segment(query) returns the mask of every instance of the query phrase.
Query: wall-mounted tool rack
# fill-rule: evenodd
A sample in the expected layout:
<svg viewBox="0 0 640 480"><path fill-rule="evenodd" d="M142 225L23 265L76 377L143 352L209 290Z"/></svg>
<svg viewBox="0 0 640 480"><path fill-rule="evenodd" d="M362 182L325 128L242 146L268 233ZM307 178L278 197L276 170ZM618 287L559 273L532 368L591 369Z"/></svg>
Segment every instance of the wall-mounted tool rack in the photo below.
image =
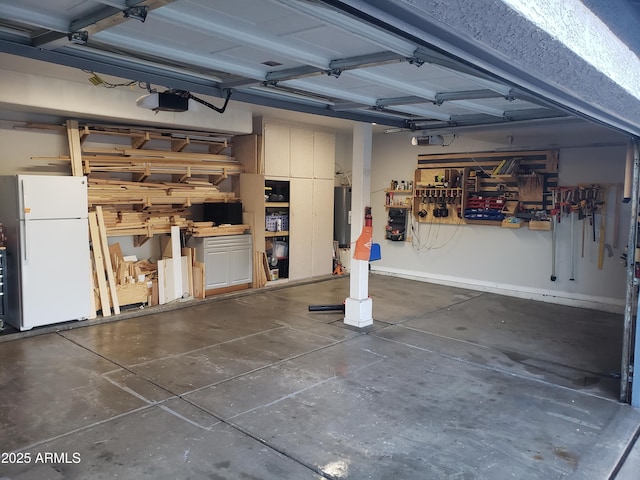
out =
<svg viewBox="0 0 640 480"><path fill-rule="evenodd" d="M419 168L415 171L414 182L413 213L417 221L423 223L434 223L457 224L461 223L461 214L464 202L463 170L458 168Z"/></svg>
<svg viewBox="0 0 640 480"><path fill-rule="evenodd" d="M505 215L514 215L526 220L537 217L534 213L549 210L551 200L551 189L557 186L558 150L486 152L455 154L419 155L414 181L413 213L416 221L423 223L472 224L500 225Z"/></svg>

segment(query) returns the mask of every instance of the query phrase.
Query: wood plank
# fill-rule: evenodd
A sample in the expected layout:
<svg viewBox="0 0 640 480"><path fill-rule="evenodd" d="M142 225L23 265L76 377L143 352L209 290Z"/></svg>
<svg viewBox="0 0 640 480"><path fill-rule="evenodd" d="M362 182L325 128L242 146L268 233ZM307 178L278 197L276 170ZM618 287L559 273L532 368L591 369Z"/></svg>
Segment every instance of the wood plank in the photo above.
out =
<svg viewBox="0 0 640 480"><path fill-rule="evenodd" d="M268 260L267 256L265 252L262 252L262 260L263 270L265 281L271 280L270 266Z"/></svg>
<svg viewBox="0 0 640 480"><path fill-rule="evenodd" d="M188 283L188 292L193 298L194 294L193 267L193 263L195 262L195 248L183 248L181 252L182 256L188 258L186 266L187 271L186 275Z"/></svg>
<svg viewBox="0 0 640 480"><path fill-rule="evenodd" d="M234 158L226 155L219 155L207 153L182 152L176 151L143 149L123 148L114 147L108 148L84 147L82 151L85 154L91 154L98 155L102 154L109 155L119 155L130 156L140 158L154 158L178 160L196 160L212 162L218 161L229 162L234 160Z"/></svg>
<svg viewBox="0 0 640 480"><path fill-rule="evenodd" d="M185 298L185 294L189 296L189 297L193 297L193 289L192 287L193 283L192 274L193 276L192 266L189 257L185 256L180 257L181 273L181 292L179 298Z"/></svg>
<svg viewBox="0 0 640 480"><path fill-rule="evenodd" d="M418 155L418 160L424 159L433 160L439 160L452 159L456 160L463 159L502 158L507 157L509 158L525 156L547 156L550 150L532 150L530 151L514 151L492 152L475 152L471 154L458 153L444 154L424 154ZM425 168L432 168L429 166L425 166Z"/></svg>
<svg viewBox="0 0 640 480"><path fill-rule="evenodd" d="M258 263L258 256L259 252L253 251L252 272L252 279L253 277L252 286L254 288L261 288L261 279L260 275L259 270L261 270L261 254L260 257L260 263Z"/></svg>
<svg viewBox="0 0 640 480"><path fill-rule="evenodd" d="M89 225L95 269L97 276L100 303L103 317L107 317L111 315L109 298L109 294L105 277L104 261L102 251L100 238L96 214L96 212L89 212Z"/></svg>
<svg viewBox="0 0 640 480"><path fill-rule="evenodd" d="M226 157L226 160L216 160L212 161L205 159L191 158L193 159L183 159L169 158L154 156L145 156L139 155L125 156L114 150L113 152L93 155L86 152L82 154L83 159L96 166L143 166L148 165L152 167L171 167L190 166L194 168L209 168L215 172L219 172L221 168L227 168L229 172L240 173L244 173L244 167L230 157ZM63 159L60 157L40 157L43 159ZM149 150L140 150L140 152L146 152Z"/></svg>
<svg viewBox="0 0 640 480"><path fill-rule="evenodd" d="M94 293L97 287L96 282L96 278L93 265L91 265L91 269L89 271L90 278L89 279L90 284L92 285L90 297L90 310L89 314L88 319L93 319L97 318L96 305L95 297Z"/></svg>
<svg viewBox="0 0 640 480"><path fill-rule="evenodd" d="M193 283L194 287L193 294L194 298L204 299L206 294L205 275L205 264L202 262L197 262L197 261L193 263Z"/></svg>
<svg viewBox="0 0 640 480"><path fill-rule="evenodd" d="M78 120L67 120L66 124L70 155L72 176L82 176L84 175L82 163L82 150L78 128Z"/></svg>
<svg viewBox="0 0 640 480"><path fill-rule="evenodd" d="M182 287L183 283L182 276L181 244L180 233L180 228L174 225L171 229L171 247L172 261L173 285L174 289L170 300L174 300L181 297L184 292Z"/></svg>
<svg viewBox="0 0 640 480"><path fill-rule="evenodd" d="M158 283L158 279L154 279L152 282L151 293L150 298L150 302L149 302L151 306L154 306L159 304Z"/></svg>
<svg viewBox="0 0 640 480"><path fill-rule="evenodd" d="M105 254L103 255L104 261L104 268L106 272L114 314L120 314L120 305L118 299L118 294L116 290L116 286L112 264L110 252L103 215L102 208L99 206L96 207L96 215L98 227L98 233L100 237L101 249Z"/></svg>
<svg viewBox="0 0 640 480"><path fill-rule="evenodd" d="M173 292L174 288L172 283L173 281L173 274L169 270L171 269L172 265L171 259L163 259L157 261L158 275L158 301L159 305L167 304L167 291Z"/></svg>
<svg viewBox="0 0 640 480"><path fill-rule="evenodd" d="M622 201L623 191L623 184L616 184L612 187L615 188L614 201L614 217L613 236L612 247L616 249L619 247L619 240L620 218L620 209Z"/></svg>
<svg viewBox="0 0 640 480"><path fill-rule="evenodd" d="M216 236L235 235L242 234L249 229L249 225L243 224L239 225L228 225L209 227L201 227L193 225L187 228L187 232L195 237L203 237ZM283 232L277 232L281 235L287 235Z"/></svg>

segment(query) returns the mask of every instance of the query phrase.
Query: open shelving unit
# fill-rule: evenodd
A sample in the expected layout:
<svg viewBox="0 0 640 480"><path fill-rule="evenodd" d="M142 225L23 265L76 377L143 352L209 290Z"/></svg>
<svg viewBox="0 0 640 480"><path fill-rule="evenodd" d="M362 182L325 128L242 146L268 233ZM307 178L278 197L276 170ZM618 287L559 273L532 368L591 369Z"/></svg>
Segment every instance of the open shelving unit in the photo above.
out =
<svg viewBox="0 0 640 480"><path fill-rule="evenodd" d="M408 239L407 232L408 219L412 208L412 203L413 189L385 189L385 197L386 199L385 206L388 215L387 222L385 229L385 239L393 241L405 241Z"/></svg>
<svg viewBox="0 0 640 480"><path fill-rule="evenodd" d="M289 236L290 182L285 180L264 179L264 199L265 229L264 233L265 241L265 251L270 268L271 277L267 280L273 281L288 278L289 274Z"/></svg>

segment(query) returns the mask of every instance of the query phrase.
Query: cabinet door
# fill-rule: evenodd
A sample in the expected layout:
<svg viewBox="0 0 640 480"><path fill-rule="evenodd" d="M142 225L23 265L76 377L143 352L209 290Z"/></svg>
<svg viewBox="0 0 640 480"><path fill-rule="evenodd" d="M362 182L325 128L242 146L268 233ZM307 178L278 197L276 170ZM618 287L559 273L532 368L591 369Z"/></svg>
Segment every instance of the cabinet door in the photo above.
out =
<svg viewBox="0 0 640 480"><path fill-rule="evenodd" d="M229 285L229 279L230 261L232 261L228 253L225 249L216 249L214 250L205 250L204 254L205 272L205 282L207 290L224 287Z"/></svg>
<svg viewBox="0 0 640 480"><path fill-rule="evenodd" d="M281 177L289 177L290 165L290 128L288 127L275 124L266 124L264 127L264 171L265 175Z"/></svg>
<svg viewBox="0 0 640 480"><path fill-rule="evenodd" d="M335 174L335 135L323 132L318 132L314 132L313 145L314 171L314 178L332 179L333 181Z"/></svg>
<svg viewBox="0 0 640 480"><path fill-rule="evenodd" d="M243 284L252 282L252 252L250 246L245 246L241 247L235 247L231 249L229 253L230 261L230 273L229 284L234 285Z"/></svg>
<svg viewBox="0 0 640 480"><path fill-rule="evenodd" d="M314 151L313 147L314 137L313 131L296 128L290 128L290 173L291 177L306 178L313 178L314 174Z"/></svg>
<svg viewBox="0 0 640 480"><path fill-rule="evenodd" d="M312 267L312 276L327 275L332 273L333 269L333 215L334 193L334 180L318 179L313 180L313 224L312 253L311 257Z"/></svg>
<svg viewBox="0 0 640 480"><path fill-rule="evenodd" d="M313 229L313 179L308 179L292 178L290 182L290 192L289 259L289 278L293 280L312 277L312 263L311 259L313 250L312 245Z"/></svg>

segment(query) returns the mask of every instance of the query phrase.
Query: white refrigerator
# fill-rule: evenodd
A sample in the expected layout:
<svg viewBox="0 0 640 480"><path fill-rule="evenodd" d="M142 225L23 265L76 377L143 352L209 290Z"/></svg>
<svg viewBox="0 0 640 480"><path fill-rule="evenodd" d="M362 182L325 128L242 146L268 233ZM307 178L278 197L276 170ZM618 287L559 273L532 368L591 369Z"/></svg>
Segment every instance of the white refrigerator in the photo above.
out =
<svg viewBox="0 0 640 480"><path fill-rule="evenodd" d="M7 280L8 310L6 322L21 330L29 330L35 327L75 320L87 319L90 313L92 288L88 228L88 194L86 177L53 176L45 175L0 176L0 222L4 225L7 238Z"/></svg>

